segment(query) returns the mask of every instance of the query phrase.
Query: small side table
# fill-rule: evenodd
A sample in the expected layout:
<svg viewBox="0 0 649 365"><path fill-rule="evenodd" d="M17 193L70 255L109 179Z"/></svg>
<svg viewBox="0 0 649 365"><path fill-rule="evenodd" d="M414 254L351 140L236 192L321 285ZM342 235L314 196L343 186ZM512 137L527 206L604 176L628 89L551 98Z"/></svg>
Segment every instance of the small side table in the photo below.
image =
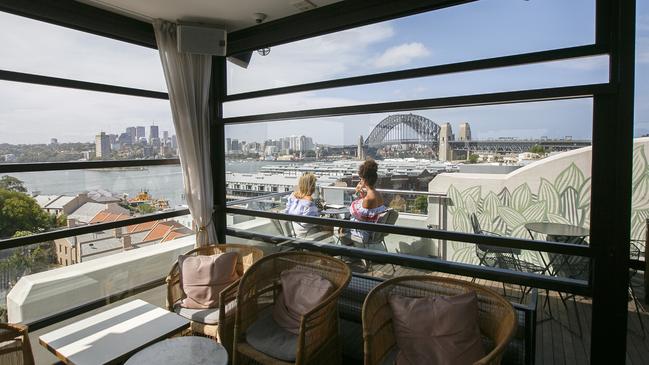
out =
<svg viewBox="0 0 649 365"><path fill-rule="evenodd" d="M185 336L168 339L157 343L145 348L134 355L124 364L127 365L183 365L187 364L196 365L228 365L228 354L224 347L212 339L195 336Z"/></svg>

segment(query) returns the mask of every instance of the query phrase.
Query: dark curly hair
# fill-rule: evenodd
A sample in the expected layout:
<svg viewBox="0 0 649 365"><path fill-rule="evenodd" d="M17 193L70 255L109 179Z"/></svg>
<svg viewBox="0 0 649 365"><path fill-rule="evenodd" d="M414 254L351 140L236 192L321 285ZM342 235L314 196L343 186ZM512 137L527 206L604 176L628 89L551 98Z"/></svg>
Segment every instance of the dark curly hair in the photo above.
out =
<svg viewBox="0 0 649 365"><path fill-rule="evenodd" d="M377 172L378 168L378 164L372 159L368 159L359 167L358 172L359 176L364 179L369 186L374 187L378 179L378 176Z"/></svg>

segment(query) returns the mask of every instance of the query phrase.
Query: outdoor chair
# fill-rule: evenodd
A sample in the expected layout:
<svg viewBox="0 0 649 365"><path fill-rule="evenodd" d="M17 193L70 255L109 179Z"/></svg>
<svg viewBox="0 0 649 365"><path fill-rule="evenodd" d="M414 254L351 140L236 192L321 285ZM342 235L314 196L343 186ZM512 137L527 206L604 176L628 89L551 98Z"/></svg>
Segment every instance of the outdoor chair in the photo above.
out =
<svg viewBox="0 0 649 365"><path fill-rule="evenodd" d="M479 265L515 271L541 274L547 270L540 266L522 259L520 257L522 251L518 249L480 244L475 244L476 255L479 261ZM502 236L499 234L483 230L475 213L469 215L470 222L474 233L489 236ZM520 300L522 301L531 288L520 286L521 296ZM503 295L507 296L505 283L501 283L503 288Z"/></svg>
<svg viewBox="0 0 649 365"><path fill-rule="evenodd" d="M27 326L20 324L14 324L0 323L0 364L5 365L34 365L34 360L28 335L28 330Z"/></svg>
<svg viewBox="0 0 649 365"><path fill-rule="evenodd" d="M316 225L312 225L303 236L296 233L295 225L301 224L297 222L293 222L275 219L272 219L271 221L273 225L279 233L281 235L285 237L305 239L315 241L321 241L326 239L332 236L333 231L329 230L323 230L321 226ZM278 244L280 246L291 242L287 240L287 241Z"/></svg>
<svg viewBox="0 0 649 365"><path fill-rule="evenodd" d="M236 313L233 331L234 344L233 361L235 365L252 363L271 364L334 364L341 363L341 345L339 337L339 323L337 303L338 298L350 280L351 274L349 267L341 260L318 253L292 251L273 254L263 258L253 265L241 278L236 297ZM296 269L321 276L333 284L333 292L329 294L314 308L300 318L299 334L294 334L277 325L274 321L267 322L272 328L265 328L275 348L281 348L295 358L294 363L280 360L254 348L246 340L247 331L260 319L267 318L282 291L280 276L285 270ZM226 330L233 330L229 326Z"/></svg>
<svg viewBox="0 0 649 365"><path fill-rule="evenodd" d="M167 309L191 320L190 330L191 334L209 337L219 340L230 353L232 340L222 335L221 327L231 325L234 321L234 314L232 308L238 282L235 282L221 292L219 308L199 309L193 309L181 308L178 304L185 296L180 287L180 273L178 261L172 267L166 279L167 287ZM240 277L256 262L263 257L263 251L250 245L236 244L218 244L195 248L184 255L215 255L228 252L238 252L236 270Z"/></svg>
<svg viewBox="0 0 649 365"><path fill-rule="evenodd" d="M642 287L643 276L638 277L638 269L629 269L629 292L630 298L634 303L635 310L641 329L643 338L646 338L646 332L641 312L647 312L639 299L636 292L635 285ZM634 240L632 239L630 243L630 259L639 260L645 256L646 240Z"/></svg>
<svg viewBox="0 0 649 365"><path fill-rule="evenodd" d="M380 245L381 250L388 251L387 245L385 239L390 233L378 232L372 232L368 240L364 242L353 236L341 235L337 236L339 243L347 245L361 245L362 248L367 249L373 249L372 245ZM389 208L380 215L376 223L380 224L395 225L400 213L393 208ZM372 271L372 264L367 260L362 259L366 271ZM396 272L396 268L394 264L392 264L393 272Z"/></svg>
<svg viewBox="0 0 649 365"><path fill-rule="evenodd" d="M364 365L392 364L398 351L394 332L392 312L388 299L391 295L396 294L409 297L453 296L473 291L478 297L479 327L484 343L489 344L485 348L486 355L474 364L500 364L503 354L515 331L517 325L515 312L511 304L503 297L491 290L467 281L424 275L419 276L404 276L388 280L378 285L370 291L365 300L362 311L362 318L364 349Z"/></svg>

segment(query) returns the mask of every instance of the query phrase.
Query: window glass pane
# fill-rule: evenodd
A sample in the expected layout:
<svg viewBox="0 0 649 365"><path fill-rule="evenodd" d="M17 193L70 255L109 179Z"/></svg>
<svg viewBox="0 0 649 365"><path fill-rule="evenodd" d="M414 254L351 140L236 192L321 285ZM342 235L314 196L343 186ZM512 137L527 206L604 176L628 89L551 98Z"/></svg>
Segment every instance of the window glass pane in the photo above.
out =
<svg viewBox="0 0 649 365"><path fill-rule="evenodd" d="M0 81L0 98L3 102L0 110L0 163L96 160L169 158L177 156L177 145L168 100L162 100L119 95L37 85Z"/></svg>
<svg viewBox="0 0 649 365"><path fill-rule="evenodd" d="M482 229L508 236L531 238L524 224L536 222L560 222L587 227L589 219L590 150L592 103L590 99L560 101L416 111L411 113L373 114L294 121L232 125L226 127L227 173L227 193L230 200L293 191L302 172L314 172L318 178L317 195L327 203L348 207L353 199L353 188L358 183L359 143L362 157L375 157L379 165L377 187L381 189L385 205L399 211L401 216L396 225L425 227L429 224L454 231L474 232L471 222L472 213L482 220ZM252 209L284 211L287 199L276 197L242 204ZM428 194L444 196L449 201L445 207L440 207L436 197ZM538 232L535 239L547 239L545 232ZM441 213L448 218L444 222Z"/></svg>
<svg viewBox="0 0 649 365"><path fill-rule="evenodd" d="M386 102L416 100L421 99L487 93L569 86L584 84L608 82L608 56L600 56L537 64L427 77L405 80L297 93L230 102L224 104L224 113L225 117L309 109Z"/></svg>
<svg viewBox="0 0 649 365"><path fill-rule="evenodd" d="M152 90L166 91L166 86L159 57L157 50L131 44L2 12L0 12L0 44L4 45L0 51L0 69L85 81Z"/></svg>
<svg viewBox="0 0 649 365"><path fill-rule="evenodd" d="M267 56L261 56L255 52L247 69L228 63L228 93L235 93L324 80L485 58L594 43L594 0L566 1L514 1L484 0L393 20L273 47Z"/></svg>
<svg viewBox="0 0 649 365"><path fill-rule="evenodd" d="M121 168L13 173L0 176L0 192L3 196L3 219L5 224L1 227L0 238L52 230L66 227L114 221L184 206L185 202L181 170L179 165Z"/></svg>

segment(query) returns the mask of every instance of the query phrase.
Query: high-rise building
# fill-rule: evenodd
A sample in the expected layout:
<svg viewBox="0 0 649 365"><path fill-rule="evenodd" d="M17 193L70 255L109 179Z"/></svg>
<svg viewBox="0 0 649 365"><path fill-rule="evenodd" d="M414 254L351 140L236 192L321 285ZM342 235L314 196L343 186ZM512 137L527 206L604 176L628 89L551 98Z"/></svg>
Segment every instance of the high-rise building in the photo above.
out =
<svg viewBox="0 0 649 365"><path fill-rule="evenodd" d="M171 136L171 148L175 151L178 147L177 141L177 137L175 134Z"/></svg>
<svg viewBox="0 0 649 365"><path fill-rule="evenodd" d="M362 134L359 138L358 144L357 147L357 156L359 160L363 160L365 159L364 146L363 148L364 140Z"/></svg>
<svg viewBox="0 0 649 365"><path fill-rule="evenodd" d="M149 143L153 143L151 142L155 139L159 140L159 127L155 125L151 125L149 129Z"/></svg>
<svg viewBox="0 0 649 365"><path fill-rule="evenodd" d="M163 136L162 141L164 146L165 145L169 143L169 132L167 131L163 131Z"/></svg>
<svg viewBox="0 0 649 365"><path fill-rule="evenodd" d="M136 129L136 140L139 141L144 138L144 139L146 138L145 133L145 127L143 126L137 126Z"/></svg>
<svg viewBox="0 0 649 365"><path fill-rule="evenodd" d="M226 138L225 150L226 154L230 152L232 149L232 139L230 138Z"/></svg>
<svg viewBox="0 0 649 365"><path fill-rule="evenodd" d="M130 140L131 144L136 142L137 136L136 127L129 127L127 128L126 129L126 135L127 133L130 137Z"/></svg>
<svg viewBox="0 0 649 365"><path fill-rule="evenodd" d="M58 142L57 138L51 138L50 143L52 145L57 145L58 143Z"/></svg>
<svg viewBox="0 0 649 365"><path fill-rule="evenodd" d="M238 139L232 139L231 142L231 151L236 152L234 151L239 151L239 143Z"/></svg>
<svg viewBox="0 0 649 365"><path fill-rule="evenodd" d="M102 159L106 159L110 158L111 153L110 140L108 135L104 132L100 132L100 134L96 135L95 142L95 154L97 158Z"/></svg>

